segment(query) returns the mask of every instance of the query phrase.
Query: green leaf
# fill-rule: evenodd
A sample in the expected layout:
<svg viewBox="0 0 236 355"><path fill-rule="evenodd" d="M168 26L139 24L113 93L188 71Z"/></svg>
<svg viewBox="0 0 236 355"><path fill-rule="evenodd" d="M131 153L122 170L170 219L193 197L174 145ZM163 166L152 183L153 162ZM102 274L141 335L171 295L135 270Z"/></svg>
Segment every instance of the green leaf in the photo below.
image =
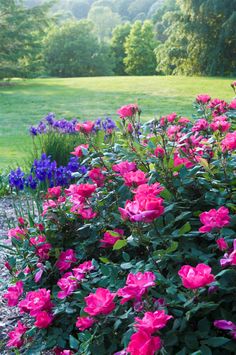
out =
<svg viewBox="0 0 236 355"><path fill-rule="evenodd" d="M109 259L104 257L101 257L98 259L102 262L106 264L106 263L110 263L110 260Z"/></svg>
<svg viewBox="0 0 236 355"><path fill-rule="evenodd" d="M223 337L212 337L204 341L202 341L202 343L210 346L214 348L216 348L225 344L229 342L230 340L230 339Z"/></svg>
<svg viewBox="0 0 236 355"><path fill-rule="evenodd" d="M178 236L181 236L191 231L191 226L189 222L186 222L179 230L178 234L180 235Z"/></svg>
<svg viewBox="0 0 236 355"><path fill-rule="evenodd" d="M127 241L125 240L117 240L113 247L113 250L119 250L123 248L127 245Z"/></svg>
<svg viewBox="0 0 236 355"><path fill-rule="evenodd" d="M79 342L76 338L71 335L70 334L69 339L70 347L73 349L78 350L80 342L79 344Z"/></svg>

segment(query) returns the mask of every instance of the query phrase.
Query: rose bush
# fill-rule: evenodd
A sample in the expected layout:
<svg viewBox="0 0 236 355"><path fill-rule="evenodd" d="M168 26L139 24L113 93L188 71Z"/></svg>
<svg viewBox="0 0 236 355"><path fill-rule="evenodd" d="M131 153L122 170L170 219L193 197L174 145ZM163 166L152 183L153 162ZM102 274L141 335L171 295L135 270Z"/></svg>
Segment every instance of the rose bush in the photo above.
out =
<svg viewBox="0 0 236 355"><path fill-rule="evenodd" d="M6 265L13 278L4 297L10 306L18 307L24 317L9 335L8 346L20 348L30 354L36 354L48 349L56 354L114 354L149 355L159 353L164 354L232 354L235 350L236 309L235 304L236 280L236 204L236 182L235 171L236 157L235 134L232 130L232 121L235 116L234 104L218 99L212 99L206 94L197 96L196 105L198 112L196 119L181 117L175 113L141 125L140 120L140 111L136 105L129 105L118 110L120 117L119 130L96 131L90 121L76 126L86 146L74 147L72 153L77 156L81 165L86 165L89 171L85 175L78 174L75 182L67 188L58 187L44 195L43 213L34 220L21 219L18 226L8 234L12 244L12 254L6 259Z"/></svg>

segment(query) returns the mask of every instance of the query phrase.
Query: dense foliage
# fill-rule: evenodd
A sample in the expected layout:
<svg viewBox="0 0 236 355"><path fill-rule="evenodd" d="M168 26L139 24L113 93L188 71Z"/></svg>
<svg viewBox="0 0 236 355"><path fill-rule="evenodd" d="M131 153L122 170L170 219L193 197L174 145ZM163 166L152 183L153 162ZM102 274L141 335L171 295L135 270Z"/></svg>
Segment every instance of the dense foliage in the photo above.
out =
<svg viewBox="0 0 236 355"><path fill-rule="evenodd" d="M112 74L113 62L111 58L111 54L109 49L105 44L99 43L97 38L93 31L93 23L86 20L82 20L78 22L72 22L66 23L62 26L54 28L52 30L48 35L45 42L44 59L46 68L51 75L60 76L62 77L110 75Z"/></svg>
<svg viewBox="0 0 236 355"><path fill-rule="evenodd" d="M20 215L17 226L9 231L9 254L5 264L13 278L4 297L10 306L17 306L23 314L15 329L9 333L8 347L19 348L29 354L36 354L43 350L54 349L56 354L109 354L154 355L160 350L160 354L232 354L235 349L236 329L235 288L236 274L236 245L235 241L236 221L236 183L235 172L236 132L232 130L231 123L236 114L236 99L229 103L203 94L196 98L197 115L193 120L173 113L142 125L140 121L140 110L134 103L118 109L120 129L100 123L101 130L94 130L95 122L89 121L77 125L78 138L84 142L73 150L82 165L89 167L85 176L77 175L77 182L64 189L60 186L48 189L44 197L42 214L30 220Z"/></svg>
<svg viewBox="0 0 236 355"><path fill-rule="evenodd" d="M228 0L224 1L220 0L176 0L177 6L172 2L172 11L165 12L163 16L157 16L158 28L163 30L166 37L161 45L157 49L157 54L158 70L166 74L207 75L224 75L235 74L236 62L236 36L235 32L236 20L236 0Z"/></svg>

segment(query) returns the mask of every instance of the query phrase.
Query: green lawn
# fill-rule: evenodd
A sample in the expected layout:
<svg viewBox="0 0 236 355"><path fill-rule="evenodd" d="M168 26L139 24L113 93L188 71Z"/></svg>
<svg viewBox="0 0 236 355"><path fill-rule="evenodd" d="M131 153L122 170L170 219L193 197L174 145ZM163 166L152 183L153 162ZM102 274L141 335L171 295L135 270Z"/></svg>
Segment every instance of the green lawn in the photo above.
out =
<svg viewBox="0 0 236 355"><path fill-rule="evenodd" d="M200 93L207 93L214 97L218 97L228 100L232 98L233 94L230 84L232 80L228 78L170 77L155 77L110 77L88 78L51 79L15 80L13 86L0 87L0 168L22 161L30 147L30 140L27 136L29 126L36 123L49 112L55 112L59 118L63 117L68 118L77 117L83 119L93 119L106 115L116 117L116 111L121 105L136 102L141 106L143 113L143 119L148 119L175 111L185 116L189 116L193 113L192 104L195 96Z"/></svg>

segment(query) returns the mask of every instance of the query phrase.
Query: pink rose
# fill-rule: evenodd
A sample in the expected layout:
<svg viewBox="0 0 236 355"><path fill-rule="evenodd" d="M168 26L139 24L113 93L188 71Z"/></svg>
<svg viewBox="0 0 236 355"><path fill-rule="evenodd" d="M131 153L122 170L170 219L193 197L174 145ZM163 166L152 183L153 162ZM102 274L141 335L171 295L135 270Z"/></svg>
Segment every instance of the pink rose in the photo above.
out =
<svg viewBox="0 0 236 355"><path fill-rule="evenodd" d="M62 278L58 280L57 284L61 290L61 291L58 292L58 297L59 299L63 299L72 294L78 287L78 282L74 275L70 272L65 274L64 274Z"/></svg>
<svg viewBox="0 0 236 355"><path fill-rule="evenodd" d="M57 262L56 261L56 266L57 266L60 272L62 272L68 270L71 266L71 264L76 262L77 261L74 250L73 249L69 249L64 252L61 252L61 253Z"/></svg>
<svg viewBox="0 0 236 355"><path fill-rule="evenodd" d="M15 285L9 287L7 291L8 292L4 294L3 297L8 300L8 305L9 307L16 306L18 303L20 297L23 293L23 282L21 281L17 281Z"/></svg>
<svg viewBox="0 0 236 355"><path fill-rule="evenodd" d="M228 151L232 151L236 149L236 131L235 131L231 133L228 133L222 141L221 143L222 149L223 152Z"/></svg>
<svg viewBox="0 0 236 355"><path fill-rule="evenodd" d="M26 294L26 298L20 302L18 306L20 309L21 313L25 313L24 312L28 313L32 316L36 316L40 311L49 311L54 306L51 302L50 295L50 290L43 289L39 289L36 291L31 291Z"/></svg>
<svg viewBox="0 0 236 355"><path fill-rule="evenodd" d="M161 146L157 146L155 150L154 151L155 156L158 158L163 158L165 154L165 151Z"/></svg>
<svg viewBox="0 0 236 355"><path fill-rule="evenodd" d="M228 266L231 265L236 265L236 239L234 239L233 245L233 249L228 253L224 254L224 256L221 260L220 258L220 263L222 267Z"/></svg>
<svg viewBox="0 0 236 355"><path fill-rule="evenodd" d="M115 304L113 301L116 295L115 293L111 293L108 289L102 288L97 288L95 293L93 295L92 292L89 296L85 297L85 301L87 306L84 309L85 312L92 316L100 315L101 314L105 315L111 313L114 309L115 308Z"/></svg>
<svg viewBox="0 0 236 355"><path fill-rule="evenodd" d="M236 110L236 98L234 99L233 99L229 105L229 109Z"/></svg>
<svg viewBox="0 0 236 355"><path fill-rule="evenodd" d="M19 240L23 239L23 238L26 234L26 230L17 226L16 228L13 228L8 231L8 237L10 238L14 238Z"/></svg>
<svg viewBox="0 0 236 355"><path fill-rule="evenodd" d="M218 246L221 251L226 250L228 249L228 245L224 238L218 238L220 239L216 240L216 242Z"/></svg>
<svg viewBox="0 0 236 355"><path fill-rule="evenodd" d="M64 349L64 350L60 348L55 348L54 351L55 355L72 355L75 353L71 350Z"/></svg>
<svg viewBox="0 0 236 355"><path fill-rule="evenodd" d="M114 231L106 231L104 234L103 239L100 240L101 244L102 243L101 247L104 248L108 248L113 247L113 246L118 240L122 239L122 238L124 234L124 230L120 229L114 229Z"/></svg>
<svg viewBox="0 0 236 355"><path fill-rule="evenodd" d="M177 113L174 112L168 115L167 114L167 118L166 116L168 122L173 122L177 117Z"/></svg>
<svg viewBox="0 0 236 355"><path fill-rule="evenodd" d="M120 163L112 166L112 170L118 173L122 176L126 173L133 171L136 171L137 169L136 163L127 161L125 161Z"/></svg>
<svg viewBox="0 0 236 355"><path fill-rule="evenodd" d="M225 116L216 116L218 117L214 117L213 121L210 125L211 129L214 131L220 130L218 131L222 132L226 132L231 126L231 124L227 121L227 117Z"/></svg>
<svg viewBox="0 0 236 355"><path fill-rule="evenodd" d="M138 186L133 192L135 195L135 200L140 200L140 201L144 200L148 197L156 197L156 195L160 194L164 189L165 188L161 186L160 183L156 182L156 183L148 185L149 184L143 184Z"/></svg>
<svg viewBox="0 0 236 355"><path fill-rule="evenodd" d="M146 174L142 171L140 170L138 170L134 172L132 171L124 174L123 176L125 183L125 185L130 187L133 186L138 186L147 182Z"/></svg>
<svg viewBox="0 0 236 355"><path fill-rule="evenodd" d="M86 261L82 263L72 270L75 271L77 272L75 273L83 273L81 274L87 273L95 269L94 265L93 265L91 260L87 261Z"/></svg>
<svg viewBox="0 0 236 355"><path fill-rule="evenodd" d="M192 132L198 132L204 130L206 130L209 126L208 122L206 122L208 121L204 119L201 119L197 120L195 124L194 124L192 128Z"/></svg>
<svg viewBox="0 0 236 355"><path fill-rule="evenodd" d="M174 167L176 167L180 165L184 165L186 168L190 168L194 166L194 165L188 158L184 157L182 159L178 153L174 153Z"/></svg>
<svg viewBox="0 0 236 355"><path fill-rule="evenodd" d="M211 97L207 94L201 94L197 96L196 99L197 103L202 104L207 104L211 99Z"/></svg>
<svg viewBox="0 0 236 355"><path fill-rule="evenodd" d="M59 198L61 194L62 190L61 186L55 186L57 187L48 188L48 192L46 196L46 197L50 199L51 198Z"/></svg>
<svg viewBox="0 0 236 355"><path fill-rule="evenodd" d="M128 219L132 222L139 222L150 223L164 213L163 200L162 198L157 198L152 196L148 196L145 198L141 198L141 196L138 200L132 201L127 200L124 208L119 208L120 213L123 220L127 220Z"/></svg>
<svg viewBox="0 0 236 355"><path fill-rule="evenodd" d="M91 327L95 322L95 320L91 317L78 317L76 323L76 327L79 328L80 331L83 331Z"/></svg>
<svg viewBox="0 0 236 355"><path fill-rule="evenodd" d="M195 267L193 267L189 265L186 265L182 266L178 273L182 280L183 286L186 288L191 289L195 289L206 286L207 285L211 283L215 280L215 278L213 274L211 274L211 268L207 265L203 264L199 264Z"/></svg>
<svg viewBox="0 0 236 355"><path fill-rule="evenodd" d="M147 292L148 288L155 285L155 275L151 272L137 272L139 273L135 274L130 273L127 278L126 282L126 286L118 290L118 293L117 291L118 296L122 297L121 304L123 304L127 302L132 299L137 300L135 301L140 301L143 295Z"/></svg>
<svg viewBox="0 0 236 355"><path fill-rule="evenodd" d="M7 344L8 347L15 347L19 348L23 345L24 341L23 341L22 337L28 329L26 326L19 321L18 321L17 325L13 331L9 332L8 336L9 336L10 339Z"/></svg>
<svg viewBox="0 0 236 355"><path fill-rule="evenodd" d="M167 322L173 317L166 314L164 310L159 310L154 312L147 312L145 313L143 318L141 319L136 317L135 320L136 322L134 326L139 330L142 330L150 334L152 334L166 326Z"/></svg>
<svg viewBox="0 0 236 355"><path fill-rule="evenodd" d="M130 105L122 106L117 112L117 113L120 117L121 118L131 117L137 113L138 111L138 106L135 104L128 104Z"/></svg>
<svg viewBox="0 0 236 355"><path fill-rule="evenodd" d="M200 220L203 225L199 230L201 233L205 233L210 232L215 228L222 228L226 226L230 223L229 211L228 209L224 207L220 207L218 210L214 209L212 209L206 212L201 213L200 216Z"/></svg>
<svg viewBox="0 0 236 355"><path fill-rule="evenodd" d="M76 124L75 129L77 131L84 133L84 134L88 134L92 132L95 124L93 121L87 121L85 122Z"/></svg>
<svg viewBox="0 0 236 355"><path fill-rule="evenodd" d="M95 191L97 187L97 186L92 184L86 183L88 184L70 185L69 189L65 190L66 194L70 196L71 195L77 195L82 197L83 198L88 198L92 196L92 195Z"/></svg>
<svg viewBox="0 0 236 355"><path fill-rule="evenodd" d="M76 156L77 157L81 157L85 154L83 154L83 150L87 150L89 146L88 144L84 144L77 146L73 152L71 152L71 154Z"/></svg>
<svg viewBox="0 0 236 355"><path fill-rule="evenodd" d="M134 130L132 124L130 123L128 123L127 128L128 133L132 134Z"/></svg>
<svg viewBox="0 0 236 355"><path fill-rule="evenodd" d="M91 180L99 187L100 187L104 186L104 182L106 178L103 173L102 169L98 168L93 168L93 169L89 171L88 175Z"/></svg>
<svg viewBox="0 0 236 355"><path fill-rule="evenodd" d="M146 332L142 330L141 330L136 333L133 334L126 350L131 355L154 355L161 347L162 346L160 337L156 336L152 336Z"/></svg>
<svg viewBox="0 0 236 355"><path fill-rule="evenodd" d="M30 245L35 247L37 256L42 260L48 260L49 258L49 251L50 251L52 247L50 243L46 243L46 237L42 235L38 235L38 236L30 238Z"/></svg>
<svg viewBox="0 0 236 355"><path fill-rule="evenodd" d="M36 327L41 329L46 328L51 324L53 320L53 316L45 311L39 311L36 316L36 320L34 324Z"/></svg>

